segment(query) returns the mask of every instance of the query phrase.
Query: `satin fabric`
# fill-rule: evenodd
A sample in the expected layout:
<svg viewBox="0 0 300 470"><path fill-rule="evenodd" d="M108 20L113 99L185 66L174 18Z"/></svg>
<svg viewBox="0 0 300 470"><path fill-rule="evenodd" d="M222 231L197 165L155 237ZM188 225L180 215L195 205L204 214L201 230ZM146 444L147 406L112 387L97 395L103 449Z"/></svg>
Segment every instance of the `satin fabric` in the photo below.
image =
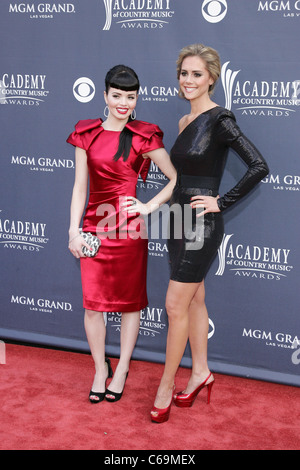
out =
<svg viewBox="0 0 300 470"><path fill-rule="evenodd" d="M222 212L233 204L246 194L267 175L269 170L266 162L258 150L244 135L236 123L233 113L221 107L217 106L201 114L186 127L177 138L171 152L171 160L178 173L177 183L174 189L171 200L171 208L179 205L181 209L181 238L175 232L177 220L171 211L169 249L171 272L171 279L180 282L201 282L217 252L223 237L224 231ZM248 167L247 171L239 182L229 191L218 199L218 205L221 212L205 214L203 226L196 224L195 209L194 211L191 226L187 227L183 214L188 208L192 196L199 195L217 196L227 157L229 148L234 149Z"/></svg>
<svg viewBox="0 0 300 470"><path fill-rule="evenodd" d="M118 148L120 132L105 130L102 126L102 119L80 121L76 124L74 132L68 137L67 142L86 150L89 175L89 197L83 220L83 230L95 233L101 240L101 246L96 256L92 258L80 258L84 308L97 311L130 312L137 311L146 307L148 303L146 288L147 256L148 239L145 223L142 216L134 215L128 216L127 212L121 210L120 206L126 196L136 196L136 186L139 173L145 182L151 161L149 158L144 159L142 155L149 151L164 147L162 140L163 134L158 126L140 121L131 121L126 126L133 134L131 151L125 163L122 157L116 162L113 158Z"/></svg>

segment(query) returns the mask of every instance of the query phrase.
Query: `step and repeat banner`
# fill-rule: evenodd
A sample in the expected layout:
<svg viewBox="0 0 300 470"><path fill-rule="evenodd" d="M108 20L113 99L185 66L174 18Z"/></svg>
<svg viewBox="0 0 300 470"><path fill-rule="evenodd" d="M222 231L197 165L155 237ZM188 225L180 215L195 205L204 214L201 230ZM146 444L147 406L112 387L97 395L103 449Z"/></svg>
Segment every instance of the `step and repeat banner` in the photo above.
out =
<svg viewBox="0 0 300 470"><path fill-rule="evenodd" d="M83 312L79 263L68 251L69 210L74 176L74 148L65 142L78 120L102 117L105 105L103 97L105 73L113 66L121 63L131 66L139 75L141 84L136 118L158 124L164 132L165 147L169 152L176 138L179 118L189 111L189 103L177 97L176 60L181 47L198 42L219 50L222 63L222 74L213 99L234 113L241 128L260 150L269 164L270 174L245 198L224 213L225 231L223 242L206 278L206 299L210 319L209 342L209 361L213 371L296 385L300 385L299 244L300 70L299 59L300 1L232 0L77 0L66 2L33 0L24 2L0 0L1 29L0 96L1 133L0 158L1 172L0 237L1 276L0 339L19 341L84 351L88 350L83 324ZM149 305L141 314L140 331L133 358L157 362L164 362L167 330L165 298L169 277L168 253L164 227L169 213L165 208L152 217L149 226L148 287ZM156 166L152 164L146 181L138 180L138 197L146 202L168 183ZM220 191L220 195L237 183L246 167L234 152L230 151ZM107 355L118 356L121 315L117 312L107 312ZM188 345L181 365L191 367L191 353Z"/></svg>

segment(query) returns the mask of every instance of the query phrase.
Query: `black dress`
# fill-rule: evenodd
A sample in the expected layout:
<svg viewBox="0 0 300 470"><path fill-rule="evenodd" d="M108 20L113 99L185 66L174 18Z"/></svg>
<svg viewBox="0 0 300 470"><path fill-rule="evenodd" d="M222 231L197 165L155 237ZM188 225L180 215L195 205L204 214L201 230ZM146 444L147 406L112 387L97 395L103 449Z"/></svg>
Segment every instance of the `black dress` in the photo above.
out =
<svg viewBox="0 0 300 470"><path fill-rule="evenodd" d="M224 229L222 212L246 194L268 174L269 170L266 162L258 150L243 134L236 123L234 115L230 111L218 106L201 114L186 127L179 135L171 151L171 160L178 173L177 180L170 202L170 232L168 244L171 269L171 279L180 282L198 282L202 281L222 241ZM207 214L203 217L196 218L196 210L190 208L190 198L196 195L217 196L229 148L233 148L248 166L248 170L240 181L229 191L223 196L218 199L218 205L221 212Z"/></svg>

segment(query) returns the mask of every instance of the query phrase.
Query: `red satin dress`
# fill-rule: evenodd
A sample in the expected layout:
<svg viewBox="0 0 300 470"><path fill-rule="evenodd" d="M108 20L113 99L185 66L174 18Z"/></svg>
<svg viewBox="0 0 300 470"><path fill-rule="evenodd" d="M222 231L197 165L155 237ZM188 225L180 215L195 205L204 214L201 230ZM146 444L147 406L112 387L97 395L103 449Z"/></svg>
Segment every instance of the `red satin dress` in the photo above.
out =
<svg viewBox="0 0 300 470"><path fill-rule="evenodd" d="M146 285L148 238L145 223L143 217L138 215L129 215L119 207L125 196L136 196L136 186L139 173L145 182L151 160L142 156L149 151L164 147L162 139L163 133L156 125L140 121L130 121L126 126L133 133L131 150L128 158L125 162L122 157L116 162L113 158L119 146L120 132L105 130L102 126L102 119L80 121L75 125L75 130L67 139L68 143L86 150L89 175L89 198L83 220L83 231L95 233L101 240L101 246L96 256L92 258L80 258L83 296L83 307L90 310L110 312L131 312L140 310L146 307L148 303Z"/></svg>

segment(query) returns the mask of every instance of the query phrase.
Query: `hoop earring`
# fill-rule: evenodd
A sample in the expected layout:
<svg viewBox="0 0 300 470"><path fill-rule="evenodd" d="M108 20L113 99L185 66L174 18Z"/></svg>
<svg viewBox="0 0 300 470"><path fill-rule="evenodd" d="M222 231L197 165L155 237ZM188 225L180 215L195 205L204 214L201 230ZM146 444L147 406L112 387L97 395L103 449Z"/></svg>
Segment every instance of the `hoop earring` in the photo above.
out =
<svg viewBox="0 0 300 470"><path fill-rule="evenodd" d="M108 106L105 106L103 113L106 118L108 118L109 113L109 109Z"/></svg>
<svg viewBox="0 0 300 470"><path fill-rule="evenodd" d="M136 110L134 109L131 114L131 119L134 120L136 119Z"/></svg>

